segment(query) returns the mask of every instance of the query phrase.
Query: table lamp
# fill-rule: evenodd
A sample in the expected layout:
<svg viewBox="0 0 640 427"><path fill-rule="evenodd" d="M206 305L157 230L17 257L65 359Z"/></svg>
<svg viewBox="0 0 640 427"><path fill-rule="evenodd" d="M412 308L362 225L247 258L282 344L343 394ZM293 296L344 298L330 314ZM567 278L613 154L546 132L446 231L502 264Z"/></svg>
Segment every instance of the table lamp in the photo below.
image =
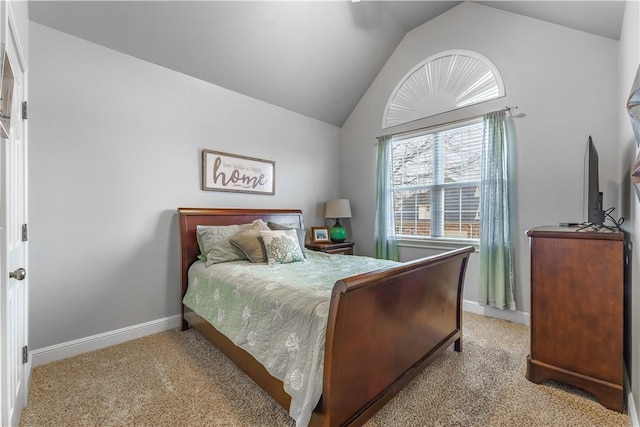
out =
<svg viewBox="0 0 640 427"><path fill-rule="evenodd" d="M333 199L326 202L325 217L337 220L334 225L330 230L330 237L332 241L337 243L345 241L346 237L346 230L340 223L340 218L351 218L351 213L350 204L348 199Z"/></svg>

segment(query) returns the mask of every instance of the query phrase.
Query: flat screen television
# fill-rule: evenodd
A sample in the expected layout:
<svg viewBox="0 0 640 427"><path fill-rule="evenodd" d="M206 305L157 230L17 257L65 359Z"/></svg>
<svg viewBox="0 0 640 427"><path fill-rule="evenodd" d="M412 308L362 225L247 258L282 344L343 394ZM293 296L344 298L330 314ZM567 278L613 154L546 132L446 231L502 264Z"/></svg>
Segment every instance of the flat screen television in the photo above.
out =
<svg viewBox="0 0 640 427"><path fill-rule="evenodd" d="M605 219L605 212L603 209L603 194L599 189L599 174L598 170L599 166L598 153L590 135L589 137L585 153L584 178L585 193L584 198L585 219L587 224L594 226L603 226Z"/></svg>

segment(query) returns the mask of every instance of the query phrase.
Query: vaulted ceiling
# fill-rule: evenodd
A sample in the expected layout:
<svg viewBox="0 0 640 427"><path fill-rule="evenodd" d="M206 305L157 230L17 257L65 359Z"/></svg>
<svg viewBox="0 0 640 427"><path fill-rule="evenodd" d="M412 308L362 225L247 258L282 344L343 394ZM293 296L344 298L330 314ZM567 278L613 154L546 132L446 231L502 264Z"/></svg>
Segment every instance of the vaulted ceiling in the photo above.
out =
<svg viewBox="0 0 640 427"><path fill-rule="evenodd" d="M107 47L339 127L344 123L385 63L407 32L458 5L461 1L284 1L37 1L29 0L30 20ZM614 39L619 40L625 1L477 1L485 5Z"/></svg>

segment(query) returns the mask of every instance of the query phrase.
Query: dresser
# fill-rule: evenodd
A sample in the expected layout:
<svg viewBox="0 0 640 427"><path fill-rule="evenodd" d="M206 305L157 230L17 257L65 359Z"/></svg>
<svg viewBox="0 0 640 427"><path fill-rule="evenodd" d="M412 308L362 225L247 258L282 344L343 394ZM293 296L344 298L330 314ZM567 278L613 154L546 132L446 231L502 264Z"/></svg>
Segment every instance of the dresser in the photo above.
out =
<svg viewBox="0 0 640 427"><path fill-rule="evenodd" d="M582 230L570 227L544 226L531 229L526 233L530 237L531 255L531 331L530 354L527 359L526 378L535 383L548 379L570 384L588 391L605 407L622 412L624 408L623 383L623 270L624 237L622 232Z"/></svg>

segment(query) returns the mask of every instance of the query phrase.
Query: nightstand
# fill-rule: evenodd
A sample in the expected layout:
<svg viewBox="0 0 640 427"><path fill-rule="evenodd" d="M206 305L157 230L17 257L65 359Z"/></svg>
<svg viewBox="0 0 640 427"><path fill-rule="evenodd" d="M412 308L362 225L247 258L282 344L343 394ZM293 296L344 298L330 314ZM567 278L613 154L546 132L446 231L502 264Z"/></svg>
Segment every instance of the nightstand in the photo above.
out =
<svg viewBox="0 0 640 427"><path fill-rule="evenodd" d="M306 248L311 250L325 252L325 253L347 255L353 255L354 242L349 242L345 241L340 243L309 243L305 245Z"/></svg>

